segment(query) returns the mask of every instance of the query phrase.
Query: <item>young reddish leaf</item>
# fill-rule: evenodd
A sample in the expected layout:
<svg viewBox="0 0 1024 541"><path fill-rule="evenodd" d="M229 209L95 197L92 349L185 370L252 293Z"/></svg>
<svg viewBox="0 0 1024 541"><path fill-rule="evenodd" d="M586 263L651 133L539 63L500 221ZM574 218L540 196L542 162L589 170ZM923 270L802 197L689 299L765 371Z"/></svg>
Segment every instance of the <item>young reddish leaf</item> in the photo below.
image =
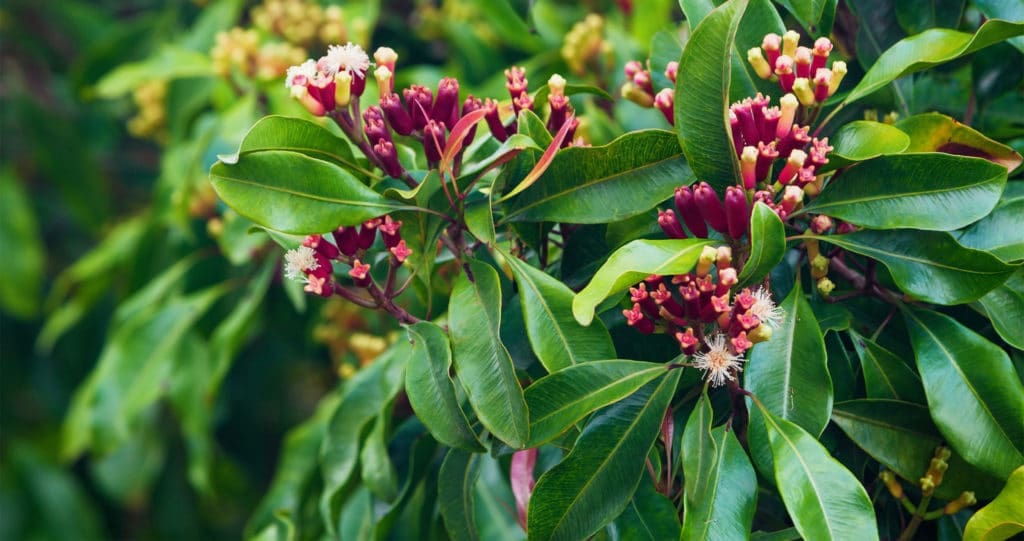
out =
<svg viewBox="0 0 1024 541"><path fill-rule="evenodd" d="M527 511L531 494L535 484L534 469L539 449L534 448L515 452L511 460L510 469L510 483L515 498L519 524L525 531L527 526Z"/></svg>
<svg viewBox="0 0 1024 541"><path fill-rule="evenodd" d="M565 138L572 123L571 121L573 117L570 116L563 125L534 167L518 185L510 192L498 200L499 203L507 200L517 195L531 186L547 169L551 163Z"/></svg>
<svg viewBox="0 0 1024 541"><path fill-rule="evenodd" d="M440 169L445 172L452 160L463 148L463 143L470 129L485 116L486 111L482 109L478 109L467 114L460 119L451 129L440 163Z"/></svg>

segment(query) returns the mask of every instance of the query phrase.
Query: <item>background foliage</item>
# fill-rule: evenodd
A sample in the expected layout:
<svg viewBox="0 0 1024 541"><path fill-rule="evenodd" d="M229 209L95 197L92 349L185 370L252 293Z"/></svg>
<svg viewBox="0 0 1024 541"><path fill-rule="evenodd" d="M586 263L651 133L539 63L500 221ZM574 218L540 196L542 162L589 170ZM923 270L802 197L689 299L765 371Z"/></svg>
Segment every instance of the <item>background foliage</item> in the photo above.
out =
<svg viewBox="0 0 1024 541"><path fill-rule="evenodd" d="M969 488L990 504L981 518L998 525L1022 489L1020 416L985 417L986 402L1015 405L1024 367L1020 270L983 282L963 273L999 274L1022 257L1020 168L1002 188L1002 167L952 156L905 158L886 155L935 151L952 139L1012 163L1024 146L1024 35L992 19L1024 20L1015 2L900 2L883 0L748 2L743 20L729 18L710 1L344 1L342 14L310 2L269 31L256 4L239 0L148 2L10 0L0 8L3 72L0 96L0 250L0 371L0 538L9 539L320 537L335 530L346 538L428 538L476 528L483 539L519 538L509 447L480 455L475 420L423 439L424 431L462 412L452 403L442 420L398 423L437 391L416 387L426 381L448 384L448 337L427 323L408 328L422 340L412 347L395 321L339 300L308 297L280 276L280 247L215 196L207 174L219 157L262 144L255 135L301 128L256 123L267 114L309 117L281 86L283 68L338 42L391 46L400 53L399 86L453 76L477 96L501 96L508 65L525 65L535 85L557 71L587 90L572 99L586 120L580 130L595 147L633 130L670 127L658 112L617 97L626 60L650 58L656 89L672 86L662 73L707 17L709 46L730 69L731 85L712 78L697 80L680 118L696 121L680 150L671 131L634 133L605 148L564 150L551 165L553 179L505 204L504 220L527 245L540 234L529 226L556 219L580 224L588 244L569 245L557 258L556 276L575 291L584 287L613 250L629 245L634 266L655 245L628 241L662 238L653 216L617 212L607 201L554 208L543 201L569 193L598 166L615 181L656 160L672 167L649 187L615 194L625 209L660 204L657 194L698 177L722 188L736 177L731 142L698 124L722 121L723 107L762 88L743 62L746 48L785 26L832 37L850 66L847 100L858 102L835 115L833 168L863 161L838 188L868 184L892 206L881 212L856 204L861 192L827 191L809 208L872 229L827 241L880 262L880 281L944 307L941 313L910 309L888 323L890 332L871 337L888 312L862 299L840 308L803 297L791 258L772 271L777 297L791 315L796 353L755 347L746 374L762 404L748 404L770 455L748 459L742 443L719 425L729 407L724 393L701 397L697 370L660 375L643 361L665 362L679 353L674 342L639 339L616 314L604 321L611 335L588 336L592 350L537 344L549 323L530 313L545 301L583 321L611 305L605 299L652 270L602 277L574 299L562 283L525 262L507 258L522 302L513 298L511 282L481 261L473 274L495 283L477 298L447 261L430 262L410 301L419 312L442 313L450 291L462 304L502 309L499 328L479 329L479 314L449 321L456 371L463 342L490 332L517 368L538 377L582 361L600 361L568 369L569 391L553 377L527 390L523 406L539 412L545 397L580 391L577 420L612 402L610 413L656 429L675 389L698 389L676 401L674 449L687 484L679 500L689 516L712 516L743 531L700 532L697 519L673 523L675 509L644 473L637 493L613 496L628 461L613 455L607 473L567 514L610 513L601 537L635 539L637 524L669 524L653 538L714 535L730 538L755 530L795 535L785 510L800 493L801 474L841 485L852 475L867 488L848 496L872 504L882 536L899 535L900 506L876 479L881 466L911 480L921 477L938 442L971 449L979 431L1004 431L1006 439L951 460L942 500ZM830 409L788 410L785 394L760 358L791 358L797 377L824 361L831 376ZM536 457L537 493L556 500L581 481L558 445L546 445ZM883 178L894 173L964 190L957 214L940 213ZM644 450L621 425L582 424L573 460L592 463L587 444L617 436ZM564 427L531 426L491 430L507 443L534 446L560 437ZM959 372L977 392L946 411L933 407L936 396L956 396L964 387L928 377L939 370ZM960 538L970 510L926 524L922 537ZM939 336L964 348L937 369L913 363L917 352L943 349ZM559 508L531 514L532 531L558 537ZM828 503L795 518L800 532L820 532ZM888 48L909 37L912 46L865 76ZM611 377L625 386L606 397L591 394ZM770 236L773 223L755 213L754 234ZM346 144L327 149L363 167ZM469 224L477 238L492 236L487 222ZM824 466L821 471L799 472L805 459ZM893 113L899 123L861 122ZM944 264L914 266L907 255ZM961 422L972 403L979 422ZM429 359L415 374L407 359ZM257 31L217 37L236 26ZM544 148L547 133L526 131ZM726 487L709 502L706 487ZM710 456L717 469L690 458ZM963 272L949 271L950 252ZM226 50L247 52L239 63Z"/></svg>

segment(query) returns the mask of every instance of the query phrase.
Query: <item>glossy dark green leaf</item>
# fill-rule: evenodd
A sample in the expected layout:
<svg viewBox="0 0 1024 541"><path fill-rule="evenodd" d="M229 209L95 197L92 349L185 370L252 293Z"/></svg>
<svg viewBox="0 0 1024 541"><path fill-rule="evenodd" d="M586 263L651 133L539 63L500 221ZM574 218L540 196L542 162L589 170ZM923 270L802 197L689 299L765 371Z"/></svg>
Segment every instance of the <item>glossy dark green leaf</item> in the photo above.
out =
<svg viewBox="0 0 1024 541"><path fill-rule="evenodd" d="M770 442L776 483L790 517L804 539L825 540L857 539L875 540L879 538L872 504L859 480L839 462L811 435L794 423L776 417L762 407L761 412Z"/></svg>
<svg viewBox="0 0 1024 541"><path fill-rule="evenodd" d="M898 122L896 127L911 137L907 152L941 152L958 155L979 157L1002 165L1011 172L1021 164L1022 156L1011 148L988 137L951 117L938 113L925 113L909 117Z"/></svg>
<svg viewBox="0 0 1024 541"><path fill-rule="evenodd" d="M842 331L851 328L853 314L841 304L826 302L813 297L810 303L817 319L820 328L823 334L829 331Z"/></svg>
<svg viewBox="0 0 1024 541"><path fill-rule="evenodd" d="M849 103L870 95L899 77L925 69L960 57L1012 37L1024 34L1024 22L1009 22L1001 20L990 20L981 26L975 34L971 34L948 29L931 29L900 41L883 53L879 59L847 96L845 102Z"/></svg>
<svg viewBox="0 0 1024 541"><path fill-rule="evenodd" d="M450 375L452 360L451 350L447 335L435 324L428 322L420 322L406 328L413 348L405 376L405 386L409 401L421 422L427 426L434 438L448 446L471 451L480 451L484 450L460 406L454 383Z"/></svg>
<svg viewBox="0 0 1024 541"><path fill-rule="evenodd" d="M1006 171L1004 167L977 158L959 157L938 153L883 156L858 164L827 185L820 195L805 207L805 211L826 214L864 227L880 229L905 228L945 231L961 228L987 215L996 205L1006 182Z"/></svg>
<svg viewBox="0 0 1024 541"><path fill-rule="evenodd" d="M593 319L595 308L607 298L623 291L652 274L665 275L683 274L692 270L703 247L712 243L702 239L640 240L633 241L616 250L598 270L585 288L577 294L572 304L573 315L577 321L584 325L589 325Z"/></svg>
<svg viewBox="0 0 1024 541"><path fill-rule="evenodd" d="M738 287L744 287L762 280L782 259L785 252L785 228L777 214L764 204L759 202L755 204L751 215L750 228L750 234L751 245L750 254L743 267L738 277Z"/></svg>
<svg viewBox="0 0 1024 541"><path fill-rule="evenodd" d="M681 541L694 540L725 540L748 538L756 507L757 481L753 468L734 433L723 426L712 428L713 412L706 393L698 403L687 424L682 438L685 487L685 510Z"/></svg>
<svg viewBox="0 0 1024 541"><path fill-rule="evenodd" d="M332 231L340 225L354 225L392 211L407 208L383 197L367 187L348 171L332 163L311 158L298 152L272 150L243 155L234 166L219 161L211 168L210 175L214 188L223 201L243 216L262 226L288 233L305 234Z"/></svg>
<svg viewBox="0 0 1024 541"><path fill-rule="evenodd" d="M829 155L829 163L822 167L820 171L829 171L883 155L896 154L906 151L910 143L910 138L907 134L893 126L881 122L858 120L846 124L835 133L829 140L834 149Z"/></svg>
<svg viewBox="0 0 1024 541"><path fill-rule="evenodd" d="M324 485L319 502L321 518L330 533L335 530L338 515L345 490L356 471L364 434L371 422L380 415L384 405L392 400L401 389L404 382L404 373L411 351L411 344L402 339L344 384L341 400L330 419L321 449L320 458L321 474Z"/></svg>
<svg viewBox="0 0 1024 541"><path fill-rule="evenodd" d="M512 256L506 255L505 259L512 271L518 285L526 329L532 349L550 374L582 362L616 358L615 350L604 324L598 320L585 328L572 317L573 292L561 282L547 274Z"/></svg>
<svg viewBox="0 0 1024 541"><path fill-rule="evenodd" d="M984 309L995 329L1005 341L1018 349L1024 350L1024 325L1021 325L1021 316L1024 312L1024 268L1013 273L1005 282L980 298L979 302Z"/></svg>
<svg viewBox="0 0 1024 541"><path fill-rule="evenodd" d="M832 383L828 371L824 341L813 312L800 287L794 287L790 293L779 305L785 312L781 322L774 330L770 340L754 346L744 373L745 388L759 398L766 408L780 418L792 421L813 434L820 434L828 422L833 399Z"/></svg>
<svg viewBox="0 0 1024 541"><path fill-rule="evenodd" d="M974 4L987 18L994 19L1001 19L1009 21L1017 21L1024 20L1024 5L1012 1L1000 0L976 0ZM1009 39L1009 42L1019 49L1024 54L1024 35Z"/></svg>
<svg viewBox="0 0 1024 541"><path fill-rule="evenodd" d="M672 501L662 494L656 491L653 482L648 478L642 478L639 486L632 499L623 512L615 521L615 527L621 539L640 541L657 541L678 539L680 535L680 524L677 511Z"/></svg>
<svg viewBox="0 0 1024 541"><path fill-rule="evenodd" d="M306 487L316 472L320 450L331 417L339 403L337 395L332 393L322 400L313 416L302 424L292 429L286 434L279 460L273 480L246 525L244 538L249 539L269 528L283 536L282 525L275 520L275 516L284 513L293 516L298 515Z"/></svg>
<svg viewBox="0 0 1024 541"><path fill-rule="evenodd" d="M933 420L950 445L970 463L995 476L1005 478L1024 461L1024 389L1006 352L948 316L926 310L906 309L904 314Z"/></svg>
<svg viewBox="0 0 1024 541"><path fill-rule="evenodd" d="M474 512L475 505L474 488L480 475L480 454L474 453L459 449L450 449L445 457L438 475L438 505L449 536L456 541L479 539Z"/></svg>
<svg viewBox="0 0 1024 541"><path fill-rule="evenodd" d="M360 469L360 479L363 485L367 487L374 496L385 502L393 502L398 494L398 487L397 472L388 454L387 440L390 435L390 412L393 407L393 403L389 401L381 406L381 411L374 421L364 440L359 459Z"/></svg>
<svg viewBox="0 0 1024 541"><path fill-rule="evenodd" d="M897 285L913 297L936 304L951 305L974 301L1005 281L1015 269L987 253L966 248L958 244L949 233L941 232L906 230L876 231L865 230L845 235L834 235L818 238L855 253L878 260L888 269Z"/></svg>
<svg viewBox="0 0 1024 541"><path fill-rule="evenodd" d="M304 119L273 115L261 118L245 135L236 154L220 156L221 163L234 164L242 157L255 152L266 151L287 151L294 152L341 166L362 179L367 179L377 176L370 170L365 158L357 159L354 155L350 144L318 124Z"/></svg>
<svg viewBox="0 0 1024 541"><path fill-rule="evenodd" d="M665 372L666 368L664 364L625 360L602 360L568 367L538 380L527 388L524 393L530 413L530 447L536 447L551 440L571 427L591 412L625 398L647 383Z"/></svg>
<svg viewBox="0 0 1024 541"><path fill-rule="evenodd" d="M506 202L503 222L518 221L547 221L577 223L603 223L622 220L649 210L670 197L675 187L692 182L693 176L672 133L664 130L642 130L626 134L606 145L597 147L572 147L559 151L548 168L532 186Z"/></svg>
<svg viewBox="0 0 1024 541"><path fill-rule="evenodd" d="M967 247L988 252L1000 259L1007 262L1024 260L1024 225L1024 198L1001 203L988 215L956 234L957 242Z"/></svg>
<svg viewBox="0 0 1024 541"><path fill-rule="evenodd" d="M822 17L827 1L825 0L779 0L779 3L785 7L811 35L828 34L828 29L819 29L818 24Z"/></svg>
<svg viewBox="0 0 1024 541"><path fill-rule="evenodd" d="M994 500L976 512L968 522L964 532L964 541L993 541L1012 538L1024 530L1024 506L1020 503L1024 501L1024 465L1016 469L1010 476L1004 488Z"/></svg>
<svg viewBox="0 0 1024 541"><path fill-rule="evenodd" d="M895 3L897 20L902 28L910 35L916 34L931 28L957 28L964 9L965 0L904 0Z"/></svg>
<svg viewBox="0 0 1024 541"><path fill-rule="evenodd" d="M645 469L645 459L659 432L665 412L675 391L681 372L674 369L663 377L649 383L627 398L596 413L577 440L573 450L559 463L539 478L531 497L528 516L528 532L531 539L544 540L577 539L588 537L619 515L629 503Z"/></svg>
<svg viewBox="0 0 1024 541"><path fill-rule="evenodd" d="M829 332L823 331L827 358L827 364L833 385L834 401L839 401L852 399L856 393L857 378L853 369L853 361L851 361L851 355L837 332Z"/></svg>
<svg viewBox="0 0 1024 541"><path fill-rule="evenodd" d="M456 278L449 304L449 328L456 372L480 421L498 438L516 448L523 448L528 441L529 421L526 403L509 354L500 337L501 293L498 275L494 268L482 262L471 262L472 280L464 272Z"/></svg>
<svg viewBox="0 0 1024 541"><path fill-rule="evenodd" d="M925 404L926 400L920 379L902 359L874 342L851 331L851 337L860 360L866 388L866 397L871 398L900 400L917 404Z"/></svg>
<svg viewBox="0 0 1024 541"><path fill-rule="evenodd" d="M860 399L835 404L832 419L854 443L876 460L911 484L917 484L925 474L937 447L943 443L942 437L933 424L926 406L903 401L883 399ZM964 490L974 491L980 498L988 497L995 493L1001 483L970 465L954 453L947 461L949 467L935 493L936 497L949 500L957 498Z"/></svg>
<svg viewBox="0 0 1024 541"><path fill-rule="evenodd" d="M733 0L718 7L703 18L693 31L680 59L675 97L675 125L681 146L694 173L721 191L739 178L739 164L730 133L728 112L733 46L739 24L747 5L747 0Z"/></svg>

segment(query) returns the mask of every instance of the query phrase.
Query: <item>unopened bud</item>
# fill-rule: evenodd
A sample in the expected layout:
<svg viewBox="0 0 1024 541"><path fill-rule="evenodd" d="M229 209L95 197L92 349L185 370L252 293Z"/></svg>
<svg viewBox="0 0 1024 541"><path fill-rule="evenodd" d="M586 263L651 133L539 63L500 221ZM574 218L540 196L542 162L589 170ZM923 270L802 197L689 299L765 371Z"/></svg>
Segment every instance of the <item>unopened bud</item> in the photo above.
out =
<svg viewBox="0 0 1024 541"><path fill-rule="evenodd" d="M784 92L790 92L794 81L796 77L793 67L793 58L787 55L780 55L776 61L774 68L774 73L778 76L779 80L780 86Z"/></svg>
<svg viewBox="0 0 1024 541"><path fill-rule="evenodd" d="M790 152L785 165L778 175L778 182L784 185L789 185L795 178L801 167L802 168L807 157L807 155L803 150L795 149Z"/></svg>
<svg viewBox="0 0 1024 541"><path fill-rule="evenodd" d="M662 89L655 97L654 102L655 107L659 109L670 125L674 125L674 90L670 88Z"/></svg>
<svg viewBox="0 0 1024 541"><path fill-rule="evenodd" d="M902 500L905 495L902 485L898 480L893 472L889 470L885 470L880 474L880 478L886 486L891 495L898 500Z"/></svg>
<svg viewBox="0 0 1024 541"><path fill-rule="evenodd" d="M813 278L817 280L827 276L830 259L819 253L811 261L811 274Z"/></svg>
<svg viewBox="0 0 1024 541"><path fill-rule="evenodd" d="M847 66L845 62L841 61L837 61L832 64L831 69L832 75L829 84L829 96L834 95L847 72Z"/></svg>
<svg viewBox="0 0 1024 541"><path fill-rule="evenodd" d="M378 91L381 97L389 96L393 87L393 73L387 66L379 66L373 73L378 85Z"/></svg>
<svg viewBox="0 0 1024 541"><path fill-rule="evenodd" d="M950 502L944 507L943 512L948 515L955 514L965 508L976 504L977 502L974 492L969 491L965 491L955 500Z"/></svg>
<svg viewBox="0 0 1024 541"><path fill-rule="evenodd" d="M707 226L701 215L693 195L692 190L688 187L684 186L675 189L674 201L678 212L682 217L687 227L694 236L701 238L707 238L708 234Z"/></svg>
<svg viewBox="0 0 1024 541"><path fill-rule="evenodd" d="M430 117L433 101L433 96L432 92L429 88L419 85L413 85L403 91L406 103L415 130L420 130L424 129Z"/></svg>
<svg viewBox="0 0 1024 541"><path fill-rule="evenodd" d="M665 72L666 77L673 83L676 83L677 78L678 66L678 61L670 61L667 65Z"/></svg>
<svg viewBox="0 0 1024 541"><path fill-rule="evenodd" d="M444 122L436 122L431 118L424 129L423 143L424 149L428 162L435 163L439 161L445 147L445 132L446 130Z"/></svg>
<svg viewBox="0 0 1024 541"><path fill-rule="evenodd" d="M757 181L756 172L759 154L757 147L752 146L745 146L741 155L741 172L744 188L748 190L755 190Z"/></svg>
<svg viewBox="0 0 1024 541"><path fill-rule="evenodd" d="M398 56L394 50L388 47L380 47L374 52L373 56L375 61L378 66L386 66L393 74Z"/></svg>
<svg viewBox="0 0 1024 541"><path fill-rule="evenodd" d="M724 204L726 213L729 236L734 239L739 239L747 232L749 224L748 208L745 194L743 190L735 186L729 186L726 191Z"/></svg>
<svg viewBox="0 0 1024 541"><path fill-rule="evenodd" d="M832 72L826 68L821 68L816 71L814 78L814 97L817 102L824 102L829 96L829 90L831 82Z"/></svg>
<svg viewBox="0 0 1024 541"><path fill-rule="evenodd" d="M817 282L817 289L820 295L825 298L829 297L835 288L835 284L827 277L822 277Z"/></svg>
<svg viewBox="0 0 1024 541"><path fill-rule="evenodd" d="M335 101L337 106L342 107L347 107L351 100L351 96L352 76L347 70L343 70L334 75L335 83Z"/></svg>
<svg viewBox="0 0 1024 541"><path fill-rule="evenodd" d="M719 269L723 269L731 267L732 261L732 252L730 246L720 246L716 249L715 264Z"/></svg>
<svg viewBox="0 0 1024 541"><path fill-rule="evenodd" d="M628 82L623 85L621 92L622 97L645 108L650 108L654 102L653 96L634 83L632 82Z"/></svg>
<svg viewBox="0 0 1024 541"><path fill-rule="evenodd" d="M774 66L777 59L781 53L782 37L774 33L769 33L764 37L761 45L765 53L767 61L770 66Z"/></svg>
<svg viewBox="0 0 1024 541"><path fill-rule="evenodd" d="M798 108L799 102L795 95L788 93L779 100L781 113L778 123L776 133L776 137L783 141L789 135L793 125L797 108Z"/></svg>
<svg viewBox="0 0 1024 541"><path fill-rule="evenodd" d="M459 92L459 84L457 80L449 77L445 77L440 80L431 114L432 119L447 126L454 126L458 120Z"/></svg>
<svg viewBox="0 0 1024 541"><path fill-rule="evenodd" d="M811 87L809 79L805 78L796 78L791 89L802 105L809 107L815 105L815 94Z"/></svg>
<svg viewBox="0 0 1024 541"><path fill-rule="evenodd" d="M413 129L413 123L409 114L403 106L397 94L392 93L387 96L381 98L380 106L389 125L395 132L401 135L408 135L412 133Z"/></svg>
<svg viewBox="0 0 1024 541"><path fill-rule="evenodd" d="M813 56L811 68L811 73L815 73L819 69L824 68L826 65L827 59L833 47L832 42L826 37L821 37L815 41L813 49Z"/></svg>
<svg viewBox="0 0 1024 541"><path fill-rule="evenodd" d="M673 210L669 209L662 211L659 210L658 215L657 222L668 238L675 239L685 239L687 237Z"/></svg>
<svg viewBox="0 0 1024 541"><path fill-rule="evenodd" d="M643 65L639 61L635 60L630 60L625 64L624 69L624 73L628 80L632 80L637 73L643 71Z"/></svg>
<svg viewBox="0 0 1024 541"><path fill-rule="evenodd" d="M815 234L822 235L828 232L833 226L833 220L827 215L822 214L814 217L812 220L810 225L811 229Z"/></svg>
<svg viewBox="0 0 1024 541"><path fill-rule="evenodd" d="M768 325L760 325L746 333L748 340L753 344L769 341L771 339L773 332L772 328Z"/></svg>
<svg viewBox="0 0 1024 541"><path fill-rule="evenodd" d="M782 50L782 54L794 58L799 42L800 35L795 31L789 30L782 36L783 45Z"/></svg>
<svg viewBox="0 0 1024 541"><path fill-rule="evenodd" d="M804 192L799 186L790 185L785 187L783 194L783 197L780 203L783 209L785 209L787 213L791 214L802 207L804 195Z"/></svg>
<svg viewBox="0 0 1024 541"><path fill-rule="evenodd" d="M713 247L709 246L705 246L700 254L695 271L697 277L704 277L708 275L712 266L715 262L717 255L717 250Z"/></svg>
<svg viewBox="0 0 1024 541"><path fill-rule="evenodd" d="M811 49L802 46L797 48L794 58L794 68L797 77L810 78L811 76L811 66L812 58Z"/></svg>
<svg viewBox="0 0 1024 541"><path fill-rule="evenodd" d="M772 76L773 72L772 68L762 54L762 49L758 47L755 47L748 50L747 56L748 61L758 76L763 79L768 79Z"/></svg>
<svg viewBox="0 0 1024 541"><path fill-rule="evenodd" d="M723 205L717 194L711 186L705 182L701 182L694 190L694 198L701 214L706 222L715 230L725 234L728 230L728 226Z"/></svg>

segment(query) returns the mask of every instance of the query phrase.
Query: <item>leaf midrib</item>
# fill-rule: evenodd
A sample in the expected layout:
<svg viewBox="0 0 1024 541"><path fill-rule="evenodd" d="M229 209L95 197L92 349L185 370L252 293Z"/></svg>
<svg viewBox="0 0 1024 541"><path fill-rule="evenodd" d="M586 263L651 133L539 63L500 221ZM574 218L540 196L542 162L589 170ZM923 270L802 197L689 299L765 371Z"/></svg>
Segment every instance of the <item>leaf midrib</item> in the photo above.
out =
<svg viewBox="0 0 1024 541"><path fill-rule="evenodd" d="M589 477L573 498L565 508L566 512L561 515L561 516L551 529L552 532L558 531L561 525L568 516L568 511L573 508L580 498L586 491L597 476L597 472L603 471L607 465L617 453L620 448L633 432L664 386L670 378L667 374L663 381L659 384L645 404L623 433L623 435L595 470L595 474Z"/></svg>
<svg viewBox="0 0 1024 541"><path fill-rule="evenodd" d="M535 418L531 417L532 425L538 425L554 416L572 408L587 399L616 386L619 384L630 383L632 379L644 376L649 372L654 372L665 369L662 367L654 367L644 369L640 371L629 374L623 378L617 379L595 390L575 401L566 403L562 406L543 416ZM589 411L592 411L598 408L594 408Z"/></svg>
<svg viewBox="0 0 1024 541"><path fill-rule="evenodd" d="M884 194L868 196L823 203L819 204L818 201L811 205L805 206L805 211L827 209L832 207L872 202L882 200L892 200L896 199L920 197L948 192L972 190L998 181L1001 175L997 175L978 182L946 188L929 190L929 191L904 192L893 194Z"/></svg>
<svg viewBox="0 0 1024 541"><path fill-rule="evenodd" d="M514 268L519 269L519 273L524 279L523 281L535 295L544 313L548 316L559 340L563 345L563 349L568 357L570 366L580 364L574 353L574 348L570 347L569 341L558 321L555 316L547 299L540 291L533 279L520 266L521 264L514 257L507 259Z"/></svg>
<svg viewBox="0 0 1024 541"><path fill-rule="evenodd" d="M796 459L799 463L805 474L808 481L814 489L814 501L817 502L826 526L830 534L830 539L836 539L833 534L834 530L829 515L826 511L826 506L820 496L821 492L813 476L809 467L795 444L773 419L771 418L770 414L765 414L765 419L772 423L779 435L791 449ZM799 532L803 535L804 532Z"/></svg>
<svg viewBox="0 0 1024 541"><path fill-rule="evenodd" d="M414 207L391 205L382 203L355 201L340 199L287 189L282 187L274 186L236 177L230 177L218 174L210 173L212 178L228 182L233 182L254 187L283 193L294 196L328 203L332 203L342 205L385 208L394 210L414 208Z"/></svg>
<svg viewBox="0 0 1024 541"><path fill-rule="evenodd" d="M871 254L876 254L884 256L891 256L892 258L909 261L936 268L981 275L996 275L1006 273L1008 270L992 271L983 271L961 267L955 267L928 260L876 249L861 243L855 243L840 237L825 238L830 242L840 245L847 249L861 254L867 256ZM862 250L869 253L858 252L858 250Z"/></svg>

